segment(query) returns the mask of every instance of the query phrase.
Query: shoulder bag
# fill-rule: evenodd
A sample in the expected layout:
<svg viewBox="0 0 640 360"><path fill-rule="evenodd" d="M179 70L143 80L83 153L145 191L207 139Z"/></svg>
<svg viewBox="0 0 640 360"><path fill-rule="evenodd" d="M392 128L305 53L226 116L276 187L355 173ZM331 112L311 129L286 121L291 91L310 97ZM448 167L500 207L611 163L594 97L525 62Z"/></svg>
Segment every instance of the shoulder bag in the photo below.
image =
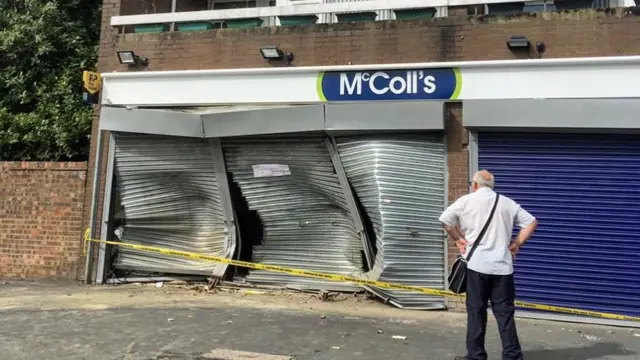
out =
<svg viewBox="0 0 640 360"><path fill-rule="evenodd" d="M497 206L500 195L496 194L497 195L488 219L477 238L474 242L466 259L462 254L458 256L452 267L451 271L448 278L449 290L456 294L463 294L466 292L467 270L467 265L479 244L484 236L493 217Z"/></svg>

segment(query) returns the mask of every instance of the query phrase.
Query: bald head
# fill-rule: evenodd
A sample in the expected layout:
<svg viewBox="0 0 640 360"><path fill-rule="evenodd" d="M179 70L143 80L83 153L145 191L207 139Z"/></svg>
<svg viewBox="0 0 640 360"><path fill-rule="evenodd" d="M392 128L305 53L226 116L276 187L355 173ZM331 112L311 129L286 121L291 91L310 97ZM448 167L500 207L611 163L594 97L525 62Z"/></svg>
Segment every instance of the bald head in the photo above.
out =
<svg viewBox="0 0 640 360"><path fill-rule="evenodd" d="M495 180L493 174L486 170L480 170L474 175L473 180L477 185L479 187L487 187L493 189L495 185Z"/></svg>

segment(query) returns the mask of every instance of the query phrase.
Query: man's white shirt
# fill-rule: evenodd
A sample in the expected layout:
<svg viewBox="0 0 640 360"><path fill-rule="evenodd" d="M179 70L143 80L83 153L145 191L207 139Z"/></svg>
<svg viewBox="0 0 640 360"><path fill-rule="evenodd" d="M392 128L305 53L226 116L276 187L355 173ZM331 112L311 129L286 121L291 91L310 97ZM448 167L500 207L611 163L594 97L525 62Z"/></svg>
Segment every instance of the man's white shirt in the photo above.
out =
<svg viewBox="0 0 640 360"><path fill-rule="evenodd" d="M505 196L501 195L493 218L485 234L468 264L468 268L477 272L490 275L509 275L513 273L513 259L509 250L514 226L522 229L535 221L534 217L513 200ZM440 217L440 221L449 226L459 225L461 231L468 243L465 255L466 258L488 218L497 195L492 189L483 187L474 192L460 198L446 209Z"/></svg>

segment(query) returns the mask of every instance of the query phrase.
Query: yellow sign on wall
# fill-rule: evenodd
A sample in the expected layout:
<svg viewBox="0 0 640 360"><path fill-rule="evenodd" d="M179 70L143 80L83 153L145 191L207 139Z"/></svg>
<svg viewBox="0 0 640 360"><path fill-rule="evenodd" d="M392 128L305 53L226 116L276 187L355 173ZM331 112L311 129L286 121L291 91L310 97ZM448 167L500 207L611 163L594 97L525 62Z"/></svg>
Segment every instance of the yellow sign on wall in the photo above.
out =
<svg viewBox="0 0 640 360"><path fill-rule="evenodd" d="M90 94L94 94L100 91L101 85L101 75L96 72L87 71L83 71L83 77L84 89Z"/></svg>

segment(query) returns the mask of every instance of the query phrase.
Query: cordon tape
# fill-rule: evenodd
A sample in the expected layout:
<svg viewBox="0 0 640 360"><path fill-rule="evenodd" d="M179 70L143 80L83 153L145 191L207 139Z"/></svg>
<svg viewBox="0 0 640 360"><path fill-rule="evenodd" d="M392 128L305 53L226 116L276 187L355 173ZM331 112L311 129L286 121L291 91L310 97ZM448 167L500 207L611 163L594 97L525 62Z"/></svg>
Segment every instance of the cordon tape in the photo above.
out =
<svg viewBox="0 0 640 360"><path fill-rule="evenodd" d="M363 279L350 276L316 272L307 270L288 268L278 266L235 260L220 257L170 249L133 244L95 239L90 238L90 229L86 229L84 236L85 244L90 242L128 248L141 251L159 253L164 255L180 257L212 262L222 263L235 266L257 270L263 270L288 274L302 277L315 278L339 282L346 282L388 289L401 290L451 298L464 298L464 296L443 290ZM634 322L640 322L640 317L570 308L516 301L515 305L520 308L598 318Z"/></svg>

